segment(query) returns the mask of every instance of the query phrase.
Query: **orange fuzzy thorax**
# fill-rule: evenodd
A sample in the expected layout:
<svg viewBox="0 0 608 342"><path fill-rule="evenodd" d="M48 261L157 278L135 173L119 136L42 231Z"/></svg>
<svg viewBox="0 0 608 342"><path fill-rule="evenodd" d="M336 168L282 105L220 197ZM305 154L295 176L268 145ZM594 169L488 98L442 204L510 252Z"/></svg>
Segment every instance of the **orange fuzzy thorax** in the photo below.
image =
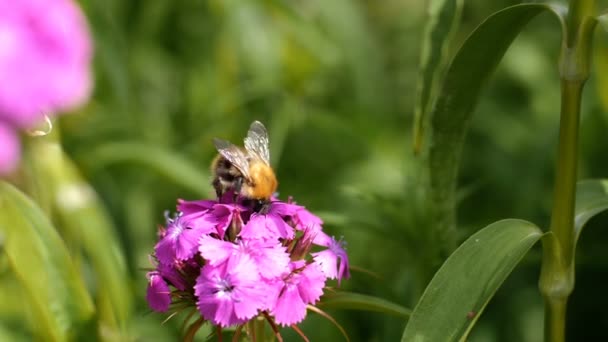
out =
<svg viewBox="0 0 608 342"><path fill-rule="evenodd" d="M242 188L242 193L245 197L255 199L268 199L273 195L277 188L278 183L276 177L272 168L261 161L251 161L248 169L251 184L246 184L249 185Z"/></svg>

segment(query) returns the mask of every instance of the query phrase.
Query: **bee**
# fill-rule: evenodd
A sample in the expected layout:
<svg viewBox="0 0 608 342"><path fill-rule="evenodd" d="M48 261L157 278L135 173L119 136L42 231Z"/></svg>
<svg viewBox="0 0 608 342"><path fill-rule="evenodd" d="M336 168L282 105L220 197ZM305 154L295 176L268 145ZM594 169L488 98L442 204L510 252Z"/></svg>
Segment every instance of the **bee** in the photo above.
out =
<svg viewBox="0 0 608 342"><path fill-rule="evenodd" d="M211 169L214 176L212 184L219 199L228 191L233 191L235 202L239 195L247 201L252 201L255 212L263 212L267 210L270 199L277 189L278 183L274 171L270 165L269 144L268 134L264 125L258 121L253 121L244 140L244 149L222 139L214 138L213 142L219 153L212 162Z"/></svg>

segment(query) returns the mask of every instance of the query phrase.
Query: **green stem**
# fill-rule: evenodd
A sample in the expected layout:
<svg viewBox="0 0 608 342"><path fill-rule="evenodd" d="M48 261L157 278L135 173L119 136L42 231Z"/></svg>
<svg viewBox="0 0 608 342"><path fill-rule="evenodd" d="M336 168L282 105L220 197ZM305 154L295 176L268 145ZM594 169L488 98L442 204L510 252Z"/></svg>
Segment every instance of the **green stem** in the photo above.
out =
<svg viewBox="0 0 608 342"><path fill-rule="evenodd" d="M255 320L255 328L257 331L257 335L258 341L263 342L271 341L274 339L269 339L266 335L266 320L261 317L257 317Z"/></svg>
<svg viewBox="0 0 608 342"><path fill-rule="evenodd" d="M561 98L560 129L557 167L554 190L554 197L550 227L552 235L547 236L543 241L543 258L539 287L545 301L545 342L565 342L565 319L568 298L574 287L574 255L575 249L574 220L575 194L577 175L579 122L583 87L589 75L592 35L596 22L593 17L595 13L595 0L571 0L560 60Z"/></svg>
<svg viewBox="0 0 608 342"><path fill-rule="evenodd" d="M563 260L571 260L573 252L574 232L573 226L574 222L575 191L576 185L578 154L578 138L581 97L583 82L561 81L561 112L558 157L554 191L554 200L551 221L551 229L560 244Z"/></svg>
<svg viewBox="0 0 608 342"><path fill-rule="evenodd" d="M263 342L274 341L274 336L266 334L266 321L263 316L259 316L247 322L248 332L249 332L248 341L255 342Z"/></svg>
<svg viewBox="0 0 608 342"><path fill-rule="evenodd" d="M550 299L546 301L545 306L545 341L565 341L565 326L566 310L567 298L563 299Z"/></svg>
<svg viewBox="0 0 608 342"><path fill-rule="evenodd" d="M576 41L578 37L579 30L585 23L585 21L596 14L595 7L596 9L596 0L570 0L568 9L567 28L567 36L566 38L568 46L574 46Z"/></svg>

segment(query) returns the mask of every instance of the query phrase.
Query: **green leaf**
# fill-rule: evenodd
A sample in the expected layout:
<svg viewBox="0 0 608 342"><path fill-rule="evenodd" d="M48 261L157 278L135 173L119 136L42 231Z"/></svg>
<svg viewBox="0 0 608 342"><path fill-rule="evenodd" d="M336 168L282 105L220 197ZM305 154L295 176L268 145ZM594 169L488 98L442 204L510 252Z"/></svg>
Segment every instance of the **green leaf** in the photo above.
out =
<svg viewBox="0 0 608 342"><path fill-rule="evenodd" d="M499 287L526 253L543 234L537 226L526 221L514 219L506 219L494 223L477 232L464 242L445 262L435 275L415 308L403 334L402 341L453 341L465 339L480 314Z"/></svg>
<svg viewBox="0 0 608 342"><path fill-rule="evenodd" d="M176 152L168 150L158 146L151 146L140 143L122 142L117 143L108 143L88 151L84 161L88 165L92 167L99 167L106 166L113 163L133 163L141 165L153 170L175 183L203 197L209 196L209 174L196 167L186 160L180 157Z"/></svg>
<svg viewBox="0 0 608 342"><path fill-rule="evenodd" d="M595 65L595 71L592 77L595 79L596 89L596 93L598 97L604 113L604 115L608 114L608 57L608 43L606 38L598 40L594 47L594 57L593 61ZM604 22L606 30L608 31L608 14Z"/></svg>
<svg viewBox="0 0 608 342"><path fill-rule="evenodd" d="M386 112L389 101L387 85L382 81L383 65L379 47L371 34L372 30L369 26L362 3L348 0L324 1L318 8L317 19L325 35L333 44L339 48L349 79L354 87L355 95L350 100L355 108L360 107L364 112L369 111L379 115Z"/></svg>
<svg viewBox="0 0 608 342"><path fill-rule="evenodd" d="M89 331L94 312L93 304L87 292L82 279L73 264L64 243L42 211L28 198L18 190L8 183L0 182L0 234L2 238L2 250L9 260L10 265L29 299L22 302L23 307L31 308L35 321L34 332L44 340L53 341L63 341L85 336L91 337L96 333Z"/></svg>
<svg viewBox="0 0 608 342"><path fill-rule="evenodd" d="M594 180L584 180L577 183L576 196L575 219L575 246L583 228L590 219L596 215L608 209L608 180L602 179L596 179Z"/></svg>
<svg viewBox="0 0 608 342"><path fill-rule="evenodd" d="M126 328L129 319L132 299L128 281L127 265L114 227L94 189L82 177L74 164L64 152L59 145L51 141L49 137L39 137L29 143L27 148L31 177L37 181L34 191L50 207L50 211L56 219L66 238L80 250L81 247L94 269L97 287L96 300L98 315L104 327L104 335L111 339L120 339L119 336L126 334Z"/></svg>
<svg viewBox="0 0 608 342"><path fill-rule="evenodd" d="M596 19L606 32L608 32L608 13L604 13L604 14L598 16Z"/></svg>
<svg viewBox="0 0 608 342"><path fill-rule="evenodd" d="M424 127L432 96L445 70L449 45L452 36L459 24L462 10L463 0L431 0L428 5L428 12L423 41L421 49L420 66L420 74L418 82L415 109L414 138L414 151L419 152L423 141Z"/></svg>
<svg viewBox="0 0 608 342"><path fill-rule="evenodd" d="M399 316L408 319L412 311L397 304L384 299L372 296L349 292L341 292L331 293L327 295L323 299L317 306L325 308L337 308L370 311L374 311Z"/></svg>
<svg viewBox="0 0 608 342"><path fill-rule="evenodd" d="M527 23L540 13L547 12L555 14L563 25L562 8L546 4L522 4L509 7L491 15L467 38L453 59L447 71L433 108L430 119L431 137L429 152L431 199L435 205L434 218L437 228L437 235L449 239L453 234L455 221L454 214L456 181L462 147L470 119L481 90L515 38Z"/></svg>

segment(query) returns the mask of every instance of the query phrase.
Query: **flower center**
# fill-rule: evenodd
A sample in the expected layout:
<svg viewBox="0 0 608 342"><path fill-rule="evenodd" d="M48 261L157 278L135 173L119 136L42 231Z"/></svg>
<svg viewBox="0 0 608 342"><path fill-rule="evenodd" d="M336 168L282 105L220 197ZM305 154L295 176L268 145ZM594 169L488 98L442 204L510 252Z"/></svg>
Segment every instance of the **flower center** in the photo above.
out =
<svg viewBox="0 0 608 342"><path fill-rule="evenodd" d="M234 290L234 287L228 279L220 279L217 284L217 289L215 293L221 296L231 292Z"/></svg>
<svg viewBox="0 0 608 342"><path fill-rule="evenodd" d="M170 238L174 240L175 240L180 236L184 229L184 227L178 222L180 221L175 221L173 224L173 226L170 234Z"/></svg>

